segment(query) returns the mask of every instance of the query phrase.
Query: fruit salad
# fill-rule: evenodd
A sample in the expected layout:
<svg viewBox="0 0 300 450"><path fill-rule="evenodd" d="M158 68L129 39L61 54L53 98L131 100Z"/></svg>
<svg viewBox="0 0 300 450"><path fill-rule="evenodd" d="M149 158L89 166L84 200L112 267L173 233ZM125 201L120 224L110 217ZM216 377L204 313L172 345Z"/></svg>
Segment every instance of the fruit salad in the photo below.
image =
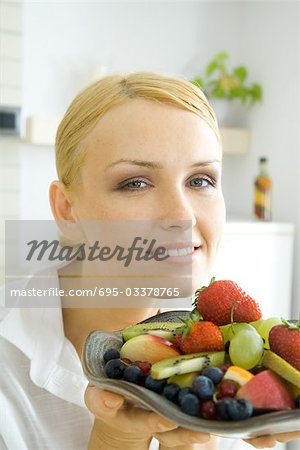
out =
<svg viewBox="0 0 300 450"><path fill-rule="evenodd" d="M234 281L212 279L209 286L198 289L195 294L194 308L186 318L178 317L178 322L153 322L139 324L123 330L122 334L124 343L120 350L111 347L104 353L105 373L108 378L119 379L142 386L173 403L187 415L199 417L203 419L231 421L247 419L254 415L283 410L300 409L300 323L294 324L277 317L263 319L258 303L245 292Z"/></svg>

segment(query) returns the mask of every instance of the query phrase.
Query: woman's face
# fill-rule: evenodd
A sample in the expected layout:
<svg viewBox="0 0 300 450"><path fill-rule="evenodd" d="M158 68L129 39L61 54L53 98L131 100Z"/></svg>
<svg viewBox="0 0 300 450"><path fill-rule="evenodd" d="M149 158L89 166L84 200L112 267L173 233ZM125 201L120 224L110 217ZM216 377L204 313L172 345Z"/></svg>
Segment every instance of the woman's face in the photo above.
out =
<svg viewBox="0 0 300 450"><path fill-rule="evenodd" d="M72 211L77 220L133 221L135 220L160 222L164 232L171 233L168 242L172 241L172 232L186 231L187 223L194 243L201 244L197 251L197 258L193 259L193 273L198 277L206 276L214 261L225 218L225 209L221 186L221 150L213 130L196 114L174 106L141 99L133 99L108 111L99 121L86 140L86 157L84 165L80 170L80 183L73 194Z"/></svg>

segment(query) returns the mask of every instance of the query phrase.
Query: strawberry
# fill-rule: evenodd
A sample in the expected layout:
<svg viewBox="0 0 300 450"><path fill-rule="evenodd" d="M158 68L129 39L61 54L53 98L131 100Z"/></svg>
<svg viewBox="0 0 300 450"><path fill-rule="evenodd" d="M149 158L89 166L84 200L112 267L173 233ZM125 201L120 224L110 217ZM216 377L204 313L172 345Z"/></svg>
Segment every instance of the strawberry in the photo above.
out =
<svg viewBox="0 0 300 450"><path fill-rule="evenodd" d="M176 342L182 352L186 354L191 353L203 352L220 351L224 350L224 344L222 332L218 326L211 322L205 321L199 321L199 313L194 310L191 314L189 319L183 320L185 325L176 330Z"/></svg>
<svg viewBox="0 0 300 450"><path fill-rule="evenodd" d="M210 321L220 326L233 322L249 322L259 320L262 316L262 314L258 303L245 292L234 282L229 280L223 280L215 281L213 277L209 286L208 287L204 287L196 291L196 296L195 303L197 306L199 312L204 320Z"/></svg>
<svg viewBox="0 0 300 450"><path fill-rule="evenodd" d="M282 358L295 368L300 371L300 321L295 325L283 320L283 325L277 325L272 328L269 334L269 338L270 350L272 351Z"/></svg>

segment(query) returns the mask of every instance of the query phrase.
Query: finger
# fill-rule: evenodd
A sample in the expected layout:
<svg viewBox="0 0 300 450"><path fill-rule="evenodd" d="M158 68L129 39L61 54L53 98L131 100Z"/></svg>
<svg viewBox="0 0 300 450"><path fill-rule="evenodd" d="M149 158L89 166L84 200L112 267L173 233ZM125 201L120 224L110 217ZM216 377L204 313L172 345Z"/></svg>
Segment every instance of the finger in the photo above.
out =
<svg viewBox="0 0 300 450"><path fill-rule="evenodd" d="M144 433L153 434L159 432L164 432L176 429L178 425L162 417L155 413L136 406L130 403L125 403L123 408L119 410L114 418L114 424L118 423L118 426L124 431L128 431L136 433Z"/></svg>
<svg viewBox="0 0 300 450"><path fill-rule="evenodd" d="M277 434L274 436L278 442L282 443L286 443L292 440L295 440L300 439L300 431L298 432L285 433Z"/></svg>
<svg viewBox="0 0 300 450"><path fill-rule="evenodd" d="M119 408L120 409L124 402L124 398L117 394L107 391L101 389L95 386L87 386L85 393L85 402L88 409L98 418L102 418L107 415L111 416L116 414Z"/></svg>
<svg viewBox="0 0 300 450"><path fill-rule="evenodd" d="M197 444L195 443L203 444L209 442L211 436L207 433L201 433L186 429L182 428L179 428L174 430L163 433L158 433L153 436L164 446L168 448L176 447L182 444Z"/></svg>
<svg viewBox="0 0 300 450"><path fill-rule="evenodd" d="M275 438L272 436L262 436L262 437L250 439L245 439L244 441L256 448L258 449L269 448L273 448L275 447L277 443Z"/></svg>
<svg viewBox="0 0 300 450"><path fill-rule="evenodd" d="M85 393L85 402L88 408L95 416L97 418L110 425L113 418L114 426L124 432L141 433L145 433L152 434L158 432L167 431L178 428L177 425L152 412L137 407L130 403L124 402L125 399L121 396L110 392L102 390L94 386L88 386Z"/></svg>

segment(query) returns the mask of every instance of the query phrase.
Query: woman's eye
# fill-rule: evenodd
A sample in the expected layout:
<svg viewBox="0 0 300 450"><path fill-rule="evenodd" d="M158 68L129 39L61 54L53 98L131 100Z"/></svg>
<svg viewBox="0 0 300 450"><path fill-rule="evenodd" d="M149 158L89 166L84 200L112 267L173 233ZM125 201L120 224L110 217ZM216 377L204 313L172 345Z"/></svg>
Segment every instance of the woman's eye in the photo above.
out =
<svg viewBox="0 0 300 450"><path fill-rule="evenodd" d="M193 187L198 187L202 188L204 187L213 186L214 184L212 179L204 177L199 177L191 180L190 182Z"/></svg>
<svg viewBox="0 0 300 450"><path fill-rule="evenodd" d="M123 185L122 184L122 188L126 190L126 189L131 190L141 190L145 188L145 187L142 186L142 184L147 185L147 183L146 183L142 180L136 179L138 180L133 180L128 182Z"/></svg>

